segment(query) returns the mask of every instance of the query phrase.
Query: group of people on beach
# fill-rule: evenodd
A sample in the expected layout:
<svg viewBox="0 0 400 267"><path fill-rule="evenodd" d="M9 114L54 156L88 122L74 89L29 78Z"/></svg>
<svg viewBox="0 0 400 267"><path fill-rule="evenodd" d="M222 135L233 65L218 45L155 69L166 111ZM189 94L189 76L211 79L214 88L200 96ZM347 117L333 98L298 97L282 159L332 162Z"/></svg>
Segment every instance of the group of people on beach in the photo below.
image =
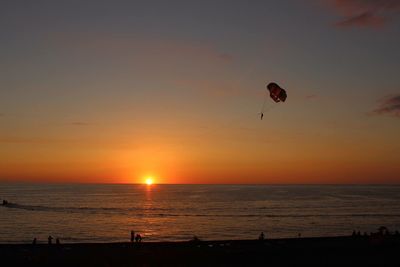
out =
<svg viewBox="0 0 400 267"><path fill-rule="evenodd" d="M131 235L130 239L131 243L135 243L134 242L138 243L142 241L142 238L140 234L136 234L136 236L134 231L131 231Z"/></svg>
<svg viewBox="0 0 400 267"><path fill-rule="evenodd" d="M372 236L370 237L379 236L392 236L390 235L400 236L400 233L397 229L394 233L389 231L387 227L383 226L382 226L378 228L378 232L370 232L369 234L366 232L363 233L363 236ZM353 230L352 235L352 237L355 237L362 236L361 232Z"/></svg>
<svg viewBox="0 0 400 267"><path fill-rule="evenodd" d="M48 239L48 245L52 245L53 243L53 239L54 239L50 234L47 239ZM61 243L59 238L57 236L55 243L57 244L55 245L60 245ZM37 243L37 238L35 237L32 242L33 245L36 245Z"/></svg>
<svg viewBox="0 0 400 267"><path fill-rule="evenodd" d="M131 235L130 239L131 243L135 243L134 242L138 243L142 242L142 236L140 234L136 234L136 236L134 231L131 231ZM53 243L53 239L54 239L50 234L47 239L48 239L48 245L52 245ZM56 246L57 245L60 245L61 243L59 238L57 237L55 241ZM37 243L37 238L35 237L32 242L33 245L36 245Z"/></svg>

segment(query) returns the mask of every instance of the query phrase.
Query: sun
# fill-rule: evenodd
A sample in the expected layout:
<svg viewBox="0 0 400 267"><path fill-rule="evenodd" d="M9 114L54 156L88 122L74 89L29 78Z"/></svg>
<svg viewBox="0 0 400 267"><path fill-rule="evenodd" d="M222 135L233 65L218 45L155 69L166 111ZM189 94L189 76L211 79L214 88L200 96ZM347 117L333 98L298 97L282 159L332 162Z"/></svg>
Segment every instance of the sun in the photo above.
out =
<svg viewBox="0 0 400 267"><path fill-rule="evenodd" d="M151 177L147 177L145 181L146 185L150 186L151 185L153 184L153 178Z"/></svg>

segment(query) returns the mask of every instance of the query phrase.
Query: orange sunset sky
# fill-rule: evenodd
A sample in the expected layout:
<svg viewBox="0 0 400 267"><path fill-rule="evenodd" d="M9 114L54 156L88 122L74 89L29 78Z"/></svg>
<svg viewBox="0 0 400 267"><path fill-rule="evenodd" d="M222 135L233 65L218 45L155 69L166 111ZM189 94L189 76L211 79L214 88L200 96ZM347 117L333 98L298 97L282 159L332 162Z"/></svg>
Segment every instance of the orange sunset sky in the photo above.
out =
<svg viewBox="0 0 400 267"><path fill-rule="evenodd" d="M322 184L343 183L400 183L400 34L399 5L381 6L379 1L310 1L257 1L250 3L243 1L167 1L155 4L142 1L58 1L37 1L27 4L10 1L2 6L0 15L0 181L17 182L141 183L150 175L156 183L318 183ZM275 104L269 97L265 105L263 121L258 117L267 94L265 84L273 80L287 90L287 102ZM360 19L361 12L369 12L369 17Z"/></svg>

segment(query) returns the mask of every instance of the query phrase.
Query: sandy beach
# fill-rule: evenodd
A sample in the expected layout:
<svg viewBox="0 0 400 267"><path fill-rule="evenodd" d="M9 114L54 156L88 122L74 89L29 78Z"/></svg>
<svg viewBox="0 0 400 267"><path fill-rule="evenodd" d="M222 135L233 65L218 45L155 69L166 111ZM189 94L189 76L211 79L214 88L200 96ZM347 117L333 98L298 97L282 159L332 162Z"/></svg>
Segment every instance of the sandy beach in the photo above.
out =
<svg viewBox="0 0 400 267"><path fill-rule="evenodd" d="M209 241L121 243L90 243L51 245L43 244L34 245L28 244L0 244L0 254L2 266L294 266L298 265L313 266L341 266L345 265L360 266L399 266L400 236L372 236L342 237L306 238L260 240L231 240Z"/></svg>

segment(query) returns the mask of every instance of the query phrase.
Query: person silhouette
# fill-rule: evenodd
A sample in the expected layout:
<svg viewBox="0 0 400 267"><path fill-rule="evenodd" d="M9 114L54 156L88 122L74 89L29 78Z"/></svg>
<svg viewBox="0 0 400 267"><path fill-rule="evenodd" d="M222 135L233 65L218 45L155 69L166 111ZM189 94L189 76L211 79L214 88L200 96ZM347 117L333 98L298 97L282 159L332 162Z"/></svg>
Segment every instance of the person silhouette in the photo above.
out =
<svg viewBox="0 0 400 267"><path fill-rule="evenodd" d="M51 245L52 243L53 238L50 234L48 237L48 244Z"/></svg>
<svg viewBox="0 0 400 267"><path fill-rule="evenodd" d="M56 245L60 245L60 239L58 238L56 238Z"/></svg>
<svg viewBox="0 0 400 267"><path fill-rule="evenodd" d="M142 238L140 234L137 234L135 240L137 242L141 242L142 240Z"/></svg>
<svg viewBox="0 0 400 267"><path fill-rule="evenodd" d="M135 239L135 233L136 232L132 231L131 232L130 240L132 244L133 243Z"/></svg>
<svg viewBox="0 0 400 267"><path fill-rule="evenodd" d="M32 242L33 245L36 245L37 243L37 238L35 237Z"/></svg>
<svg viewBox="0 0 400 267"><path fill-rule="evenodd" d="M261 232L259 236L259 240L261 240L261 241L265 239L265 236L263 232Z"/></svg>

